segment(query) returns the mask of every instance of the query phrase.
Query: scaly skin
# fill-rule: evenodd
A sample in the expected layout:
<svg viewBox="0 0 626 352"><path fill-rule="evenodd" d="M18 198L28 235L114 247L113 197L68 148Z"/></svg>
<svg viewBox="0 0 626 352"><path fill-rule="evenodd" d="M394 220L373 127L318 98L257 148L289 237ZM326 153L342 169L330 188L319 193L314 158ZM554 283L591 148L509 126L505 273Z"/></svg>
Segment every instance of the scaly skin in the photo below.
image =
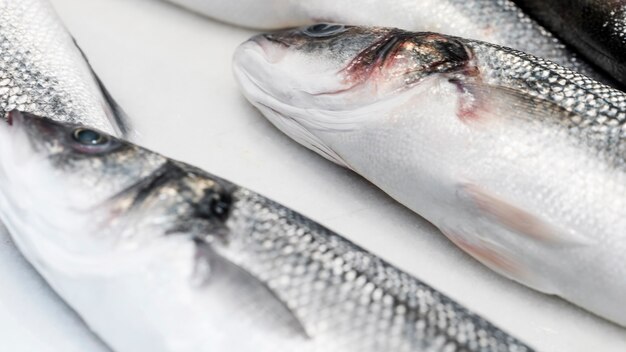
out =
<svg viewBox="0 0 626 352"><path fill-rule="evenodd" d="M0 151L12 146L25 151L19 161L4 152L0 161L0 218L7 223L19 248L63 298L114 351L212 351L226 349L236 351L435 351L527 352L533 350L439 292L311 220L264 197L198 169L106 135L71 124L63 124L26 114L11 112L12 126L0 126ZM51 181L54 187L34 187L43 177ZM16 162L22 163L22 171L11 166ZM31 200L41 206L27 207Z"/></svg>

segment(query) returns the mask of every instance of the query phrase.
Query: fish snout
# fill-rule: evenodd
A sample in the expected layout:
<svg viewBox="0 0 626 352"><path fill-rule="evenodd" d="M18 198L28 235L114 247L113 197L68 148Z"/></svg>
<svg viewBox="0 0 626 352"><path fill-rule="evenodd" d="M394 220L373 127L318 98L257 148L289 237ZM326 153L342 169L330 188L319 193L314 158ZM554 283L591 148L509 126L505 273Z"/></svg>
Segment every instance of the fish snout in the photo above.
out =
<svg viewBox="0 0 626 352"><path fill-rule="evenodd" d="M286 55L289 44L281 40L272 34L265 33L254 36L241 46L245 49L252 50L257 52L269 63L276 63L282 60Z"/></svg>

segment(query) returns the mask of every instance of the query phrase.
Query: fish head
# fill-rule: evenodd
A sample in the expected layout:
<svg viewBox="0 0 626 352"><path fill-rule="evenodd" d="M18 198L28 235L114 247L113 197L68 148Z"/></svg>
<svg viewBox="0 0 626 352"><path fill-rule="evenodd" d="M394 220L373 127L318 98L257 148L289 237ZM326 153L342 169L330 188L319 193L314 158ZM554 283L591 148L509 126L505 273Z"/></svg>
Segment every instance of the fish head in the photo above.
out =
<svg viewBox="0 0 626 352"><path fill-rule="evenodd" d="M182 350L196 350L210 346L224 346L225 337L242 333L258 338L234 343L235 348L253 350L259 340L269 338L284 341L304 332L292 312L255 277L217 252L217 247L227 247L210 238L226 219L226 214L215 210L221 207L213 191L222 181L207 177L201 171L100 131L75 124L58 122L26 113L11 111L7 123L0 123L0 215L20 250L64 299L78 312L96 334L106 337L112 347L127 346L126 330L138 326L135 346L192 346ZM134 319L115 320L130 314ZM171 172L177 168L184 169L181 173Z"/></svg>
<svg viewBox="0 0 626 352"><path fill-rule="evenodd" d="M322 155L341 164L336 155L320 142L320 130L332 130L355 127L349 116L355 117L365 110L369 113L399 93L424 84L434 77L472 74L472 52L455 38L433 33L415 33L393 28L349 26L337 24L317 24L306 27L257 35L241 45L234 55L234 73L247 99L254 105L280 129L302 144L317 151L323 150Z"/></svg>
<svg viewBox="0 0 626 352"><path fill-rule="evenodd" d="M72 123L63 123L28 113L13 111L8 114L8 123L0 129L5 147L1 150L3 170L6 177L10 177L12 169L28 168L36 165L47 173L31 175L23 182L30 183L51 183L45 180L54 180L54 193L64 193L71 190L71 194L83 194L74 200L76 206L92 206L100 203L134 184L163 163L165 158L99 130ZM8 181L7 186L15 182L17 186L18 179Z"/></svg>
<svg viewBox="0 0 626 352"><path fill-rule="evenodd" d="M415 33L393 28L348 26L337 24L326 24L322 23L300 28L257 35L241 45L234 56L234 72L240 83L253 99L271 106L268 95L275 100L274 105L280 103L303 108L325 106L329 109L344 109L370 103L375 99L383 98L397 91L418 83L432 74L454 72L466 69L472 55L463 44L451 37L434 33Z"/></svg>
<svg viewBox="0 0 626 352"><path fill-rule="evenodd" d="M80 231L81 226L87 226L95 231L99 230L95 223L105 225L107 217L113 217L118 203L111 201L159 167L165 159L157 154L116 138L104 132L76 124L62 123L27 113L13 111L8 114L8 124L0 123L0 188L2 201L1 208L4 218L23 219L35 219L31 221L14 221L21 226L45 233L58 229L57 233L74 234Z"/></svg>

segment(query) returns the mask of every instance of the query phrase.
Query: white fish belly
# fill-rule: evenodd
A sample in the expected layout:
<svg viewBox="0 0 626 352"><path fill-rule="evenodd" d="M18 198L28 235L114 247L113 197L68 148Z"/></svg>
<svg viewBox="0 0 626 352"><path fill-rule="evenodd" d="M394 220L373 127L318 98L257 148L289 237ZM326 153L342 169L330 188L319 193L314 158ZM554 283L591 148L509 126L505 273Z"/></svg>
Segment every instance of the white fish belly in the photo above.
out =
<svg viewBox="0 0 626 352"><path fill-rule="evenodd" d="M404 101L381 115L381 111L351 131L318 133L322 140L352 168L396 199L440 228L453 242L487 266L508 277L538 290L557 295L626 326L626 310L622 303L626 293L626 257L626 222L621 210L626 208L626 178L623 172L612 167L593 151L559 128L540 123L516 120L486 114L465 120L458 117L456 87L443 81L433 81L429 85L406 95Z"/></svg>

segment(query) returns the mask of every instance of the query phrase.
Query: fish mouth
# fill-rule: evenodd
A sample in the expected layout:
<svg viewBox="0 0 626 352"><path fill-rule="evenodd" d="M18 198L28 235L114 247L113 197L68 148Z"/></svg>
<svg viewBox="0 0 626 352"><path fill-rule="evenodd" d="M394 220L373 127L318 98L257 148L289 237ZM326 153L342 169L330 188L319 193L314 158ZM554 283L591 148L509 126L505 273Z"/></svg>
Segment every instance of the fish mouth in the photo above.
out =
<svg viewBox="0 0 626 352"><path fill-rule="evenodd" d="M247 99L255 104L259 103L283 110L292 110L297 108L292 106L286 101L281 100L285 95L279 87L273 89L272 84L263 84L263 82L274 82L288 79L283 76L280 70L274 69L273 65L281 59L277 57L286 55L286 50L282 47L276 48L272 41L268 41L263 35L258 35L241 45L236 51L233 61L233 73L243 92ZM295 88L289 93L292 94L296 91L304 96L313 97L321 93L315 92L309 92L302 89ZM308 99L300 99L303 102ZM276 52L282 52L277 55ZM310 109L315 106L309 106Z"/></svg>
<svg viewBox="0 0 626 352"><path fill-rule="evenodd" d="M352 103L345 101L341 98L342 93L347 93L358 87L358 84L348 84L342 77L342 69L332 69L318 74L327 78L319 87L305 86L311 82L305 78L291 78L292 72L285 72L277 65L288 53L286 48L290 45L277 40L269 40L266 35L257 35L238 47L233 58L233 73L242 90L244 96L254 103L260 102L277 110L285 111L309 109L320 110L320 105L331 111L347 111L365 104L361 103ZM295 96L297 101L296 106L290 103ZM281 86L273 85L277 82L281 82ZM301 82L307 82L303 87ZM290 87L285 89L280 87Z"/></svg>
<svg viewBox="0 0 626 352"><path fill-rule="evenodd" d="M271 64L275 64L281 61L285 56L287 52L286 48L288 48L289 44L274 37L268 34L261 34L253 37L245 43L244 42L243 46L250 46L249 50L255 50L252 48L255 44L258 49L263 55L267 62Z"/></svg>
<svg viewBox="0 0 626 352"><path fill-rule="evenodd" d="M251 40L240 47L238 51L246 51L246 53L239 52L235 54L233 69L234 76L242 88L242 92L249 102L254 106L273 124L284 133L302 144L334 162L348 167L341 157L324 144L315 134L312 130L315 123L309 114L305 113L306 108L294 106L280 100L278 95L268 89L260 82L259 73L250 72L248 60L263 60L263 50L256 40ZM313 107L307 109L311 112Z"/></svg>
<svg viewBox="0 0 626 352"><path fill-rule="evenodd" d="M285 47L289 47L291 45L285 41L280 39L273 35L266 33L264 33L259 35L252 38L252 42L253 41L257 42L260 46L263 46L266 41L275 43Z"/></svg>
<svg viewBox="0 0 626 352"><path fill-rule="evenodd" d="M279 101L271 91L265 88L251 72L246 67L245 63L240 63L241 60L253 60L248 57L263 55L259 52L264 50L255 40L244 44L244 46L251 46L253 42L258 47L254 48L241 48L237 50L247 51L248 53L236 54L233 67L233 73L237 81L242 88L242 92L251 103L256 104L260 104L265 101L271 100L272 102L268 102L263 105L275 105L277 104L286 107L288 105ZM242 55L247 57L245 59L241 59Z"/></svg>

